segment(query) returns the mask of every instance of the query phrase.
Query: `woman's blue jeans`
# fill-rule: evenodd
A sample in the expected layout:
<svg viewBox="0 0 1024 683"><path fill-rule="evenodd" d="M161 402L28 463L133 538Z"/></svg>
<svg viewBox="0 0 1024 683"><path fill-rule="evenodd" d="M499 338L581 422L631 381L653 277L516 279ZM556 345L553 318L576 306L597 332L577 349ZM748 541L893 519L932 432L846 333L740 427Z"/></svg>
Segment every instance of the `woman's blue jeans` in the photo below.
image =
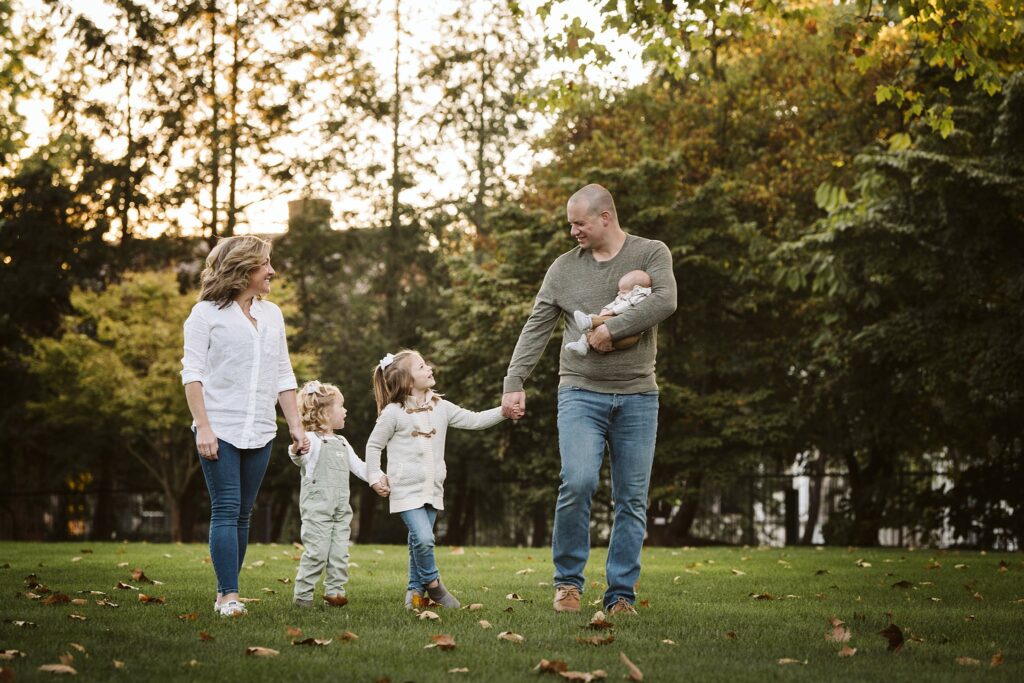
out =
<svg viewBox="0 0 1024 683"><path fill-rule="evenodd" d="M217 591L221 595L238 592L238 576L246 555L251 511L268 465L272 447L272 441L260 448L250 449L240 449L218 438L218 459L213 461L199 457L211 500L211 518L209 530L209 547L218 585Z"/></svg>
<svg viewBox="0 0 1024 683"><path fill-rule="evenodd" d="M599 482L599 475L607 444L610 455L612 498L614 513L606 567L607 589L602 602L607 609L621 597L632 604L635 600L634 587L640 575L640 555L646 531L647 501L656 440L659 400L657 391L634 394L605 394L572 387L561 387L558 394L558 432L561 461L561 481L556 506L552 539L555 585L573 585L582 591L585 584L584 571L590 548L590 520L592 499Z"/></svg>
<svg viewBox="0 0 1024 683"><path fill-rule="evenodd" d="M408 540L409 554L409 580L407 589L416 591L421 594L425 593L427 585L439 577L434 554L435 540L433 530L437 515L437 510L429 505L399 513L403 521L409 530Z"/></svg>

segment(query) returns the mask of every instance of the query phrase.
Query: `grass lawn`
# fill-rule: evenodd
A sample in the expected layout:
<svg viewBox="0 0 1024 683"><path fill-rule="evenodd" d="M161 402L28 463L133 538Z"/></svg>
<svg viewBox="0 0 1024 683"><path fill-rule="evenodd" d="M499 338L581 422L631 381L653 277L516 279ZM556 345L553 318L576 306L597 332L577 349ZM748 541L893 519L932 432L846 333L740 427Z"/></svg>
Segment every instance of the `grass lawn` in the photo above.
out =
<svg viewBox="0 0 1024 683"><path fill-rule="evenodd" d="M592 554L582 614L557 616L551 611L551 565L548 549L438 548L438 561L445 580L465 605L481 603L482 609L448 612L436 607L440 620L419 619L402 608L407 557L404 546L355 546L347 607L301 611L291 605L291 584L299 551L288 545L252 545L241 577L242 595L256 599L246 617L220 618L211 611L215 581L205 545L81 543L75 544L0 543L0 649L26 653L0 662L16 681L51 679L39 666L60 663L65 652L80 677L93 680L284 681L555 681L563 678L531 671L543 659L564 661L572 672L605 671L610 682L629 673L619 654L624 652L649 681L876 680L893 681L1024 680L1024 561L1020 554L862 549L651 548L644 551L638 615L610 617L611 630L587 629L603 588L603 548ZM840 658L841 643L826 641L832 615L845 622L855 654ZM43 604L45 589L28 587L31 575L48 589L86 603ZM907 642L895 653L880 632L894 622ZM440 633L453 637L455 649L425 648ZM279 650L279 656L259 657L245 654L252 645ZM613 642L598 645L576 642L578 638L613 635ZM293 639L334 639L327 645L292 645ZM164 604L142 604L139 592L167 600ZM522 643L498 639L503 630L522 635ZM161 585L132 580L134 567ZM356 640L341 639L345 631L358 635ZM119 581L141 590L115 588ZM507 599L513 592L526 601ZM118 607L96 604L106 599Z"/></svg>

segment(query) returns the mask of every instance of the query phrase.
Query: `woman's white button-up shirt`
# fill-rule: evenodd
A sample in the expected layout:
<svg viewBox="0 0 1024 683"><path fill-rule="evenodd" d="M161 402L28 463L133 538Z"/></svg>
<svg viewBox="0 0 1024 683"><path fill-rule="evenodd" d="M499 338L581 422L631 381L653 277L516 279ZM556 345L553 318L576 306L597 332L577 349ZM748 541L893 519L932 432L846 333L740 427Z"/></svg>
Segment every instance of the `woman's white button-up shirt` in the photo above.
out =
<svg viewBox="0 0 1024 683"><path fill-rule="evenodd" d="M277 431L275 404L279 393L297 387L288 352L282 313L276 304L254 298L249 312L258 324L253 325L236 301L223 309L208 300L196 303L184 324L184 355L182 359L182 383L201 382L210 426L217 437L241 449L262 447L274 437Z"/></svg>

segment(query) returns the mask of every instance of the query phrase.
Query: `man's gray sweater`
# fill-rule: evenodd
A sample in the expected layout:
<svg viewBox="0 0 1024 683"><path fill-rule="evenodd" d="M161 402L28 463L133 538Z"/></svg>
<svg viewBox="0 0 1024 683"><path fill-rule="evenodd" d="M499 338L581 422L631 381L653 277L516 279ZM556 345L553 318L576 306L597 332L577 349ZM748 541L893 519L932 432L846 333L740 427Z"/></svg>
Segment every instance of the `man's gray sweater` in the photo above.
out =
<svg viewBox="0 0 1024 683"><path fill-rule="evenodd" d="M657 348L656 325L674 312L676 305L676 288L670 251L664 243L627 234L626 240L617 255L608 261L595 261L590 250L577 247L557 258L547 271L531 314L520 335L504 380L504 393L522 391L524 382L538 362L560 315L564 315L565 325L560 360L560 386L572 386L603 393L638 393L657 390L655 367ZM595 314L618 293L618 279L631 270L643 270L651 276L653 292L639 305L605 322L613 340L646 332L634 347L605 354L592 351L584 356L565 350L564 343L578 340L582 332L574 322L573 311Z"/></svg>

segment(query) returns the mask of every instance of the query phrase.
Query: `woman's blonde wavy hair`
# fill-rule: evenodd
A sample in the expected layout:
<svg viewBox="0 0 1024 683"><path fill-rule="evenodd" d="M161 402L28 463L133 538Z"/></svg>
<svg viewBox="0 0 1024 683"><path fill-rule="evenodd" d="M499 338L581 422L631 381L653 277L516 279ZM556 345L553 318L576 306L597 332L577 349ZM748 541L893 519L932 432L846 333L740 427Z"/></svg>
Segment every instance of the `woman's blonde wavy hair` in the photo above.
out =
<svg viewBox="0 0 1024 683"><path fill-rule="evenodd" d="M319 433L333 432L328 413L336 400L343 400L343 395L338 387L329 383L320 383L317 379L304 384L298 393L297 398L298 411L304 430Z"/></svg>
<svg viewBox="0 0 1024 683"><path fill-rule="evenodd" d="M220 308L225 308L248 287L251 274L269 260L272 246L270 242L254 235L242 235L221 239L210 252L206 259L204 269L201 275L199 301L213 301Z"/></svg>

